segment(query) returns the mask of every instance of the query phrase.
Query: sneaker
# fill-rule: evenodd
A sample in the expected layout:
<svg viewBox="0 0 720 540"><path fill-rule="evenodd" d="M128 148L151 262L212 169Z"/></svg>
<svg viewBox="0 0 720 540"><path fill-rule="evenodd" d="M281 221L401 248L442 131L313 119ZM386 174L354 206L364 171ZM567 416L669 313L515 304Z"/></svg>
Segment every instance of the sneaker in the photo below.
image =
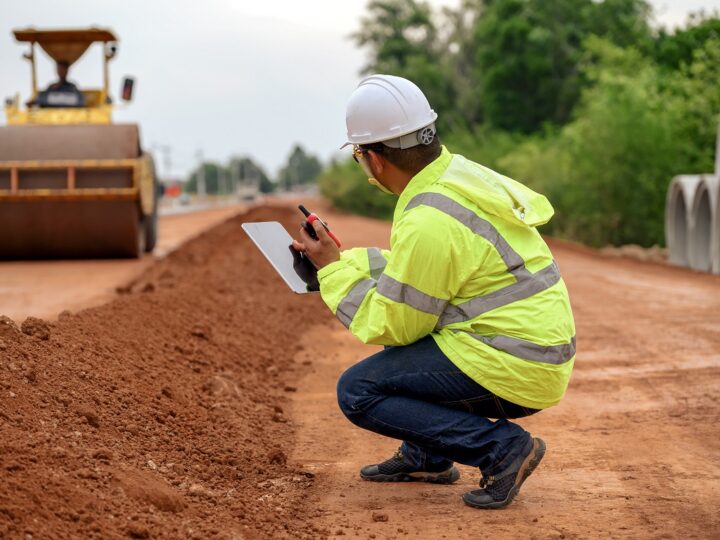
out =
<svg viewBox="0 0 720 540"><path fill-rule="evenodd" d="M494 509L504 507L511 503L523 483L539 464L545 454L546 446L543 440L538 438L533 438L526 453L522 454L506 469L498 475L483 477L480 483L481 489L468 492L463 495L463 501L470 506L483 509Z"/></svg>
<svg viewBox="0 0 720 540"><path fill-rule="evenodd" d="M432 483L445 484L451 484L459 479L460 474L456 467L452 466L446 469L433 471L429 470L420 470L408 464L404 459L401 451L399 449L394 456L387 460L381 463L366 466L361 469L360 475L364 480L382 482L398 482L421 481Z"/></svg>

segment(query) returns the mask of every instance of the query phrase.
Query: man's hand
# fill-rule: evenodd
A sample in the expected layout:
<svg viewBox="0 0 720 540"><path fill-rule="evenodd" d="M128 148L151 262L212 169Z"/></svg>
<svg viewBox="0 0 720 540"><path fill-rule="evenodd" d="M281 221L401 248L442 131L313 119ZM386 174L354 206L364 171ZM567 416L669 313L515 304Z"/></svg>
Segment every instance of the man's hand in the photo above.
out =
<svg viewBox="0 0 720 540"><path fill-rule="evenodd" d="M293 247L308 256L315 266L319 269L327 265L340 259L340 253L339 249L320 222L317 220L311 223L319 240L313 240L301 225L299 234L301 239L300 241L293 240Z"/></svg>
<svg viewBox="0 0 720 540"><path fill-rule="evenodd" d="M317 269L306 255L298 251L291 245L289 248L292 254L294 260L293 267L298 276L306 283L308 291L319 291L320 288L317 276Z"/></svg>

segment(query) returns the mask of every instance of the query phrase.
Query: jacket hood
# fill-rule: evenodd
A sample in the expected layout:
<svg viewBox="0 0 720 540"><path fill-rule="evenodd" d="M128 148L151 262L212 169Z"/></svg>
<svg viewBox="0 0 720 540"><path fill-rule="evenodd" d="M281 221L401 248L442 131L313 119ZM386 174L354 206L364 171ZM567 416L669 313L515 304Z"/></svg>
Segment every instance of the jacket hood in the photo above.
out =
<svg viewBox="0 0 720 540"><path fill-rule="evenodd" d="M547 198L516 181L479 164L471 161L460 155L453 155L452 160L438 183L470 200L484 211L512 223L535 227L547 223L554 214L554 210Z"/></svg>

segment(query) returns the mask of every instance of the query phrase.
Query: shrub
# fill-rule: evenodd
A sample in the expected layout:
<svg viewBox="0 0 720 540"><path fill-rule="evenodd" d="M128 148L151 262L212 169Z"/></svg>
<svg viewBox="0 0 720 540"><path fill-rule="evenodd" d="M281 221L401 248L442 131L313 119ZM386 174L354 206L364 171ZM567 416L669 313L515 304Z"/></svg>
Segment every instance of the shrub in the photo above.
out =
<svg viewBox="0 0 720 540"><path fill-rule="evenodd" d="M555 134L530 140L499 160L500 167L512 176L547 195L556 209L556 215L546 231L593 245L635 243L646 246L664 243L664 204L667 186L674 175L710 169L715 121L711 111L717 98L717 86L709 85L702 98L696 95L705 89L706 74L718 51L711 45L686 72L669 74L661 72L653 62L632 49L620 49L596 38L586 45L590 53L585 73L594 83L584 93L574 119ZM690 70L703 74L700 81ZM708 126L698 134L699 124ZM704 147L710 152L697 152Z"/></svg>
<svg viewBox="0 0 720 540"><path fill-rule="evenodd" d="M328 199L338 208L350 212L386 219L391 219L397 201L397 197L383 193L375 187L370 185L367 181L367 176L351 157L345 160L333 162L321 175L318 180L318 184L321 194Z"/></svg>

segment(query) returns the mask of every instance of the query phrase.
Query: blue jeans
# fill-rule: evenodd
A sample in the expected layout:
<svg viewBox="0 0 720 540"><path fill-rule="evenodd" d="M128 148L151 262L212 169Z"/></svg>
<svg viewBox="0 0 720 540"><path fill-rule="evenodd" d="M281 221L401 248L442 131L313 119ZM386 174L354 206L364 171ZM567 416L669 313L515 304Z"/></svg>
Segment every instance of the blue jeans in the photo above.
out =
<svg viewBox="0 0 720 540"><path fill-rule="evenodd" d="M337 390L339 406L347 418L358 426L382 435L402 440L401 450L406 461L418 469L435 471L447 469L455 462L478 467L485 476L497 474L506 468L525 448L531 439L531 435L518 425L506 419L531 415L538 411L520 406L498 397L465 375L444 355L431 337L428 336L408 346L388 347L351 367L339 378Z"/></svg>

